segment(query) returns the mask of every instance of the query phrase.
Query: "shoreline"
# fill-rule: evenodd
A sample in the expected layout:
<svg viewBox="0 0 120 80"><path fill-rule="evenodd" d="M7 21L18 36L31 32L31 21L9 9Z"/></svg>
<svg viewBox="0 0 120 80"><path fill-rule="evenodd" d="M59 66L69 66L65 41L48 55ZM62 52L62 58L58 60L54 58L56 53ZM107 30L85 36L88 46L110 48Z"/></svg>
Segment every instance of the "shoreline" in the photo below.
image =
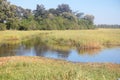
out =
<svg viewBox="0 0 120 80"><path fill-rule="evenodd" d="M6 79L13 80L46 80L59 80L57 79L64 80L97 80L116 80L120 77L120 64L102 63L74 63L62 60L52 59L40 57L22 57L18 56L16 57L4 57L0 58L0 79L3 80L8 80Z"/></svg>
<svg viewBox="0 0 120 80"><path fill-rule="evenodd" d="M13 31L15 30L0 31L0 35L3 35L1 36L0 37L0 45L5 44L9 44L7 45L14 44L18 44L22 42L23 41L25 41L36 38L36 37L40 39L41 42L49 46L50 45L57 46L55 45L60 46L71 46L75 47L79 49L100 49L106 47L116 46L120 46L120 40L119 42L120 38L120 29L98 29L96 30L50 30L42 31L44 30L38 31Z"/></svg>
<svg viewBox="0 0 120 80"><path fill-rule="evenodd" d="M105 62L106 63L102 62L76 62L68 61L60 59L49 58L45 57L37 56L9 56L5 57L0 57L0 63L3 63L1 62L6 63L12 60L20 61L18 60L27 62L27 60L33 61L36 60L34 61L39 60L44 60L42 61L47 60L56 61L61 62L73 64L78 64L80 65L84 64L82 65L87 64L94 65L92 64L99 65L110 65L108 64L113 65L119 65L120 67L120 64L119 63L115 63Z"/></svg>

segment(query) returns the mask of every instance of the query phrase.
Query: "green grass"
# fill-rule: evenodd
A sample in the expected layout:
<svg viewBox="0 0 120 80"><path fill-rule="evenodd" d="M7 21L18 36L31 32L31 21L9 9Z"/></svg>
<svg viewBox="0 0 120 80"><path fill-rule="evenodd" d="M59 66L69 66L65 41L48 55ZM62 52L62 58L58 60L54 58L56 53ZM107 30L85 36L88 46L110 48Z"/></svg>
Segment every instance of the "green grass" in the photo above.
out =
<svg viewBox="0 0 120 80"><path fill-rule="evenodd" d="M111 46L116 46L120 45L120 29L97 29L95 30L52 30L46 31L48 30L44 31L0 31L0 44L3 43L11 42L9 43L15 42L13 43L18 42L22 42L20 41L25 40L35 36L36 35L41 35L39 36L43 42L49 45L49 44L52 45L53 43L53 47L59 44L61 46L73 46L81 48L101 48L103 47L113 45Z"/></svg>
<svg viewBox="0 0 120 80"><path fill-rule="evenodd" d="M93 63L74 63L58 60L44 58L38 57L9 57L7 58L0 58L0 63L1 61L0 68L0 80L117 80L117 78L120 78L120 65L116 64L100 64L96 63L92 64Z"/></svg>
<svg viewBox="0 0 120 80"><path fill-rule="evenodd" d="M112 46L116 46L120 45L120 29L99 29L95 30L72 30L56 31L46 31L44 32L49 32L49 34L44 34L46 35L41 36L44 42L51 44L55 44L66 45L73 46L81 48L100 48L112 45Z"/></svg>
<svg viewBox="0 0 120 80"><path fill-rule="evenodd" d="M15 44L13 43L18 43L24 40L30 39L31 38L41 33L39 32L41 31L19 31L13 30L15 31L9 30L5 31L0 31L0 44L4 43L8 43L13 44L11 43Z"/></svg>

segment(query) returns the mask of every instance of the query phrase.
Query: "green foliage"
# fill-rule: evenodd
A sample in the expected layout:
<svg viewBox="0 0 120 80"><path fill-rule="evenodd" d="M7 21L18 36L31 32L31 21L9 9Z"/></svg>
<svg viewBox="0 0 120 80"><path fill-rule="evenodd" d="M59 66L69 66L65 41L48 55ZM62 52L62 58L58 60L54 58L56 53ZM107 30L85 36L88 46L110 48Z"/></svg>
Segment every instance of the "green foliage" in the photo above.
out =
<svg viewBox="0 0 120 80"><path fill-rule="evenodd" d="M75 22L63 17L55 17L54 15L54 19L51 19L47 18L40 21L37 23L41 23L38 25L40 25L40 29L43 30L59 30L72 29L79 29L79 24L78 26L77 22Z"/></svg>
<svg viewBox="0 0 120 80"><path fill-rule="evenodd" d="M66 30L71 29L92 29L94 28L93 25L94 16L90 15L86 15L82 18L81 16L83 16L83 13L77 13L73 14L75 13L73 12L68 4L64 4L58 5L59 6L55 9L53 8L46 10L44 6L44 5L40 4L42 5L37 5L36 10L33 10L33 12L29 9L25 9L21 7L15 6L17 5L12 5L8 2L6 1L8 0L0 0L0 23L5 24L6 24L6 28L6 29L10 30L8 29L17 30L37 30L35 29L40 30L63 30L68 29ZM2 28L1 26L1 30L4 29L5 29L4 25Z"/></svg>
<svg viewBox="0 0 120 80"><path fill-rule="evenodd" d="M12 19L14 18L9 18L7 21L6 26L7 24L7 28L8 30L11 29L17 30L19 28L19 24L20 24L19 20L16 18Z"/></svg>
<svg viewBox="0 0 120 80"><path fill-rule="evenodd" d="M23 21L22 19L19 27L19 30L36 30L37 28L38 23L37 22L33 20L23 19Z"/></svg>
<svg viewBox="0 0 120 80"><path fill-rule="evenodd" d="M6 25L2 23L0 23L0 30L6 30Z"/></svg>

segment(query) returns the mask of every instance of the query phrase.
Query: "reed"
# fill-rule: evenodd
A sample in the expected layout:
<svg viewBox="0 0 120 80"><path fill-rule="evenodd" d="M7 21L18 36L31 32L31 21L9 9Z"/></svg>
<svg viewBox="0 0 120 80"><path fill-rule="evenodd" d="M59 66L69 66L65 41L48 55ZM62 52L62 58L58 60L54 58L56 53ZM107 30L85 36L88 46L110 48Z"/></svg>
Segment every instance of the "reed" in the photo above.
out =
<svg viewBox="0 0 120 80"><path fill-rule="evenodd" d="M52 44L56 44L65 45L73 46L81 48L99 48L111 46L120 46L120 29L99 29L95 30L65 30L61 31L55 30L57 31L43 31L47 33L47 32L50 34L44 34L41 39L43 39L44 43L46 40L46 43Z"/></svg>
<svg viewBox="0 0 120 80"><path fill-rule="evenodd" d="M19 43L24 40L27 40L39 34L41 32L39 31L19 31L13 30L15 31L11 30L8 30L4 31L0 31L0 44L6 43L4 44L9 43L10 44Z"/></svg>
<svg viewBox="0 0 120 80"><path fill-rule="evenodd" d="M0 31L0 44L5 43L16 43L14 42L18 43L24 40L31 39L29 38L34 38L34 37L39 35L40 39L45 43L49 45L49 44L53 44L57 45L55 44L66 46L72 46L82 48L100 48L110 46L120 46L120 29L97 29L95 30L51 30L51 31L49 30L43 31L44 30L40 31Z"/></svg>

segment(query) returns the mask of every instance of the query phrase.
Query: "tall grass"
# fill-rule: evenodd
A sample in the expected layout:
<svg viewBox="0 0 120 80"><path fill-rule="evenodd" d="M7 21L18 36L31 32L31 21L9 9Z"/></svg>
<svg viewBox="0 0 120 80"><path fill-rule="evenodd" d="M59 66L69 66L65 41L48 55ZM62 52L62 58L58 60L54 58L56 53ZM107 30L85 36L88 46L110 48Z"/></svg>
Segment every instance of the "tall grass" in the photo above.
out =
<svg viewBox="0 0 120 80"><path fill-rule="evenodd" d="M99 29L95 30L72 30L56 31L51 31L51 33L47 34L46 34L42 37L43 41L45 41L51 44L52 43L67 45L73 45L78 47L91 48L99 48L112 45L120 45L120 29ZM48 32L50 31L45 31Z"/></svg>
<svg viewBox="0 0 120 80"><path fill-rule="evenodd" d="M57 60L48 59L39 57L9 57L7 58L1 58L0 61L1 61L0 68L0 80L118 80L116 79L120 77L120 65L114 64L101 64L93 63L95 64L87 63L88 64L82 63L73 63ZM3 60L5 61L2 61Z"/></svg>
<svg viewBox="0 0 120 80"><path fill-rule="evenodd" d="M41 32L39 31L19 31L13 30L15 31L9 30L5 31L0 31L0 44L5 43L11 43L9 44L14 43L18 43L22 41L22 40L26 40L31 38L39 34Z"/></svg>
<svg viewBox="0 0 120 80"><path fill-rule="evenodd" d="M112 45L120 45L120 29L97 29L95 30L52 30L46 31L48 30L44 31L0 31L0 43L4 43L8 42L12 43L13 42L20 42L20 41L28 39L35 36L35 35L39 35L40 39L42 39L43 42L47 44L54 44L54 45L58 44L64 46L73 46L81 48L99 48Z"/></svg>

